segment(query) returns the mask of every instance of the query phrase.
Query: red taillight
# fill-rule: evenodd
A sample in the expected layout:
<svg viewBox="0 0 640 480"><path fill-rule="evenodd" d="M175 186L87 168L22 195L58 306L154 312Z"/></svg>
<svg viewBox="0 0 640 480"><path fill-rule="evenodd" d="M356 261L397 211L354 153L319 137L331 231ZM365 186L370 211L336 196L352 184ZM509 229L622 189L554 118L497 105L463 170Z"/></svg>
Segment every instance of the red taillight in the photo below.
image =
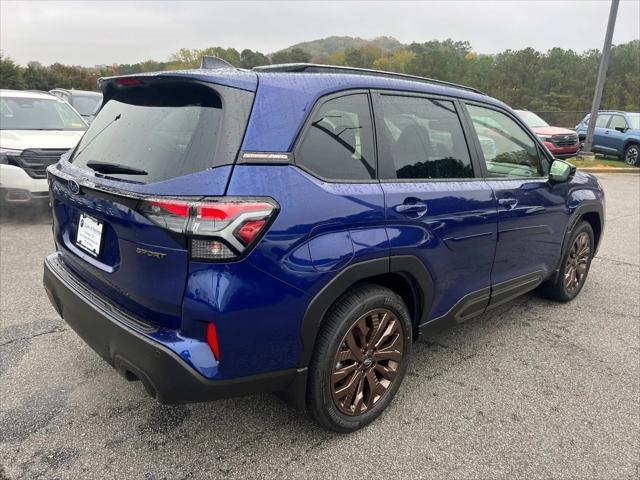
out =
<svg viewBox="0 0 640 480"><path fill-rule="evenodd" d="M245 212L266 211L274 208L271 204L263 202L220 202L218 203L203 203L199 204L198 213L198 217L204 219L225 220L233 218Z"/></svg>
<svg viewBox="0 0 640 480"><path fill-rule="evenodd" d="M214 323L209 323L207 327L206 338L208 344L211 349L214 356L219 363L220 360L220 356L218 340L216 328Z"/></svg>
<svg viewBox="0 0 640 480"><path fill-rule="evenodd" d="M148 202L151 206L156 207L158 212L161 211L158 209L163 209L175 215L182 217L188 217L189 213L189 203L185 202L164 201L160 200L152 200Z"/></svg>
<svg viewBox="0 0 640 480"><path fill-rule="evenodd" d="M141 84L142 82L140 79L136 78L129 78L125 77L123 78L118 78L116 81L117 85L122 86L137 86Z"/></svg>
<svg viewBox="0 0 640 480"><path fill-rule="evenodd" d="M270 201L258 201L251 199L231 199L227 197L219 201L211 200L187 202L183 200L163 198L154 198L142 201L139 207L140 212L156 224L171 231L195 237L190 239L191 257L196 259L219 260L231 259L240 255L253 244L264 230L276 211L276 205Z"/></svg>
<svg viewBox="0 0 640 480"><path fill-rule="evenodd" d="M266 220L257 220L253 221L249 221L243 224L237 231L237 235L243 240L245 244L250 244L254 239L259 234L266 223Z"/></svg>

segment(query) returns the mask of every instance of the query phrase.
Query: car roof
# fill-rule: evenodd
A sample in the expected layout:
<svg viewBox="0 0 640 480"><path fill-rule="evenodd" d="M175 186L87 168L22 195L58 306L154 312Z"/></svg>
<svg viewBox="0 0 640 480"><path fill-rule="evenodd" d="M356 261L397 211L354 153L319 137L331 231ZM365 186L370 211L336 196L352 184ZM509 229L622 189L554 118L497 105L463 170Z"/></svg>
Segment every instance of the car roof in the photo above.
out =
<svg viewBox="0 0 640 480"><path fill-rule="evenodd" d="M5 97L35 98L46 99L51 99L60 100L55 96L45 91L27 90L18 90L4 89L0 89L0 96Z"/></svg>
<svg viewBox="0 0 640 480"><path fill-rule="evenodd" d="M614 114L612 113L623 114L639 114L640 112L635 112L616 110L599 110L598 113L609 113Z"/></svg>
<svg viewBox="0 0 640 480"><path fill-rule="evenodd" d="M281 83L282 88L305 84L306 91L325 90L333 86L339 89L366 88L406 90L480 100L491 103L504 104L474 89L438 80L380 71L378 75L372 70L341 67L336 67L335 72L325 71L316 72L300 71L282 71L270 69L259 69L251 70L232 68L197 69L149 72L118 76L106 77L99 79L100 85L119 78L170 77L187 77L203 81L242 89L254 92L261 80L268 80L269 84Z"/></svg>
<svg viewBox="0 0 640 480"><path fill-rule="evenodd" d="M283 71L275 69L251 70L223 67L173 71L149 72L123 76L100 78L99 84L104 93L108 85L120 78L143 78L147 77L170 78L184 78L227 86L252 92L257 92L242 148L246 151L291 151L297 135L310 111L319 98L344 91L359 90L388 90L450 97L492 105L510 110L505 104L480 92L462 86L436 80L398 75L388 72L367 71L338 67L333 71Z"/></svg>
<svg viewBox="0 0 640 480"><path fill-rule="evenodd" d="M348 90L383 90L452 97L464 100L476 101L504 108L509 108L501 102L483 94L460 87L396 77L369 75L362 75L355 73L258 72L259 91L255 98L251 121L248 126L243 148L248 151L290 151L301 127L310 110L320 97Z"/></svg>
<svg viewBox="0 0 640 480"><path fill-rule="evenodd" d="M72 95L77 94L77 95L88 96L102 96L102 93L100 92L85 90L70 89L60 88L55 88L48 91L50 92L59 91L68 93Z"/></svg>

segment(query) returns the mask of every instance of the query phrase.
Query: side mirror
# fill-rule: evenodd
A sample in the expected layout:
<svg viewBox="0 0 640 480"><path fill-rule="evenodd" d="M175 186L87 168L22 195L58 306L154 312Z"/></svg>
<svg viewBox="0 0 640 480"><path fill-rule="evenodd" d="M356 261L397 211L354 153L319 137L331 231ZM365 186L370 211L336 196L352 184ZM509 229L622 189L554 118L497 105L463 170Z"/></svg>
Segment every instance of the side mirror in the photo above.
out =
<svg viewBox="0 0 640 480"><path fill-rule="evenodd" d="M551 165L549 173L549 179L551 182L558 183L566 182L574 175L576 171L576 167L573 165L571 163L555 159Z"/></svg>
<svg viewBox="0 0 640 480"><path fill-rule="evenodd" d="M616 130L622 133L625 133L627 129L627 127L615 127L615 131Z"/></svg>

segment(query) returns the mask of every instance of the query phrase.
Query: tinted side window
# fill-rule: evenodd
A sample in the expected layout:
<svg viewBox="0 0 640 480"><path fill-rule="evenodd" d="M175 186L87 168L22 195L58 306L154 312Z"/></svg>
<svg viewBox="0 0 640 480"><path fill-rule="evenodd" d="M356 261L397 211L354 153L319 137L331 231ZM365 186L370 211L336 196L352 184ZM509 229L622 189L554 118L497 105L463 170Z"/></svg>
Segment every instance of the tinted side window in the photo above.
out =
<svg viewBox="0 0 640 480"><path fill-rule="evenodd" d="M606 128L611 115L607 114L598 114L598 116L596 122L596 127Z"/></svg>
<svg viewBox="0 0 640 480"><path fill-rule="evenodd" d="M626 121L623 116L619 115L613 115L611 121L609 125L609 128L613 129L618 128L627 128L627 124Z"/></svg>
<svg viewBox="0 0 640 480"><path fill-rule="evenodd" d="M453 102L419 97L381 95L382 117L382 127L385 131L393 168L386 170L391 174L391 178L407 179L468 178L475 176L460 121Z"/></svg>
<svg viewBox="0 0 640 480"><path fill-rule="evenodd" d="M297 152L296 162L322 178L337 180L370 180L376 178L373 131L368 98L367 94L354 94L326 101L316 112Z"/></svg>
<svg viewBox="0 0 640 480"><path fill-rule="evenodd" d="M490 177L530 177L541 176L543 172L539 152L535 142L518 124L507 115L492 109L471 105L467 105L483 153L487 168Z"/></svg>

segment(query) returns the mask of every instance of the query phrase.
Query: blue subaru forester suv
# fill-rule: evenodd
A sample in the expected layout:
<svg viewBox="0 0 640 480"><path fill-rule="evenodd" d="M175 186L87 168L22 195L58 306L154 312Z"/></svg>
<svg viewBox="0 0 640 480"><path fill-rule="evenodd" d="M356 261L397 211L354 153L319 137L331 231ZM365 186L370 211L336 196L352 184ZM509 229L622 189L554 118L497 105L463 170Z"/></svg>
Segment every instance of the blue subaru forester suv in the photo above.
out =
<svg viewBox="0 0 640 480"><path fill-rule="evenodd" d="M257 392L276 392L294 405L308 411L324 427L346 433L373 421L394 398L407 369L413 341L435 324L466 321L535 288L560 301L571 301L583 286L604 229L604 194L596 179L553 157L508 106L475 90L439 81L366 70L292 63L247 70L215 68L105 78L99 82L104 95L102 109L76 148L48 170L56 252L46 258L43 283L53 305L66 322L98 353L128 380L139 380L160 403L200 401Z"/></svg>
<svg viewBox="0 0 640 480"><path fill-rule="evenodd" d="M604 111L599 111L597 117L593 135L592 152L613 155L633 166L640 166L640 112ZM587 115L576 127L576 132L579 136L580 141L584 141L586 137L590 115Z"/></svg>

